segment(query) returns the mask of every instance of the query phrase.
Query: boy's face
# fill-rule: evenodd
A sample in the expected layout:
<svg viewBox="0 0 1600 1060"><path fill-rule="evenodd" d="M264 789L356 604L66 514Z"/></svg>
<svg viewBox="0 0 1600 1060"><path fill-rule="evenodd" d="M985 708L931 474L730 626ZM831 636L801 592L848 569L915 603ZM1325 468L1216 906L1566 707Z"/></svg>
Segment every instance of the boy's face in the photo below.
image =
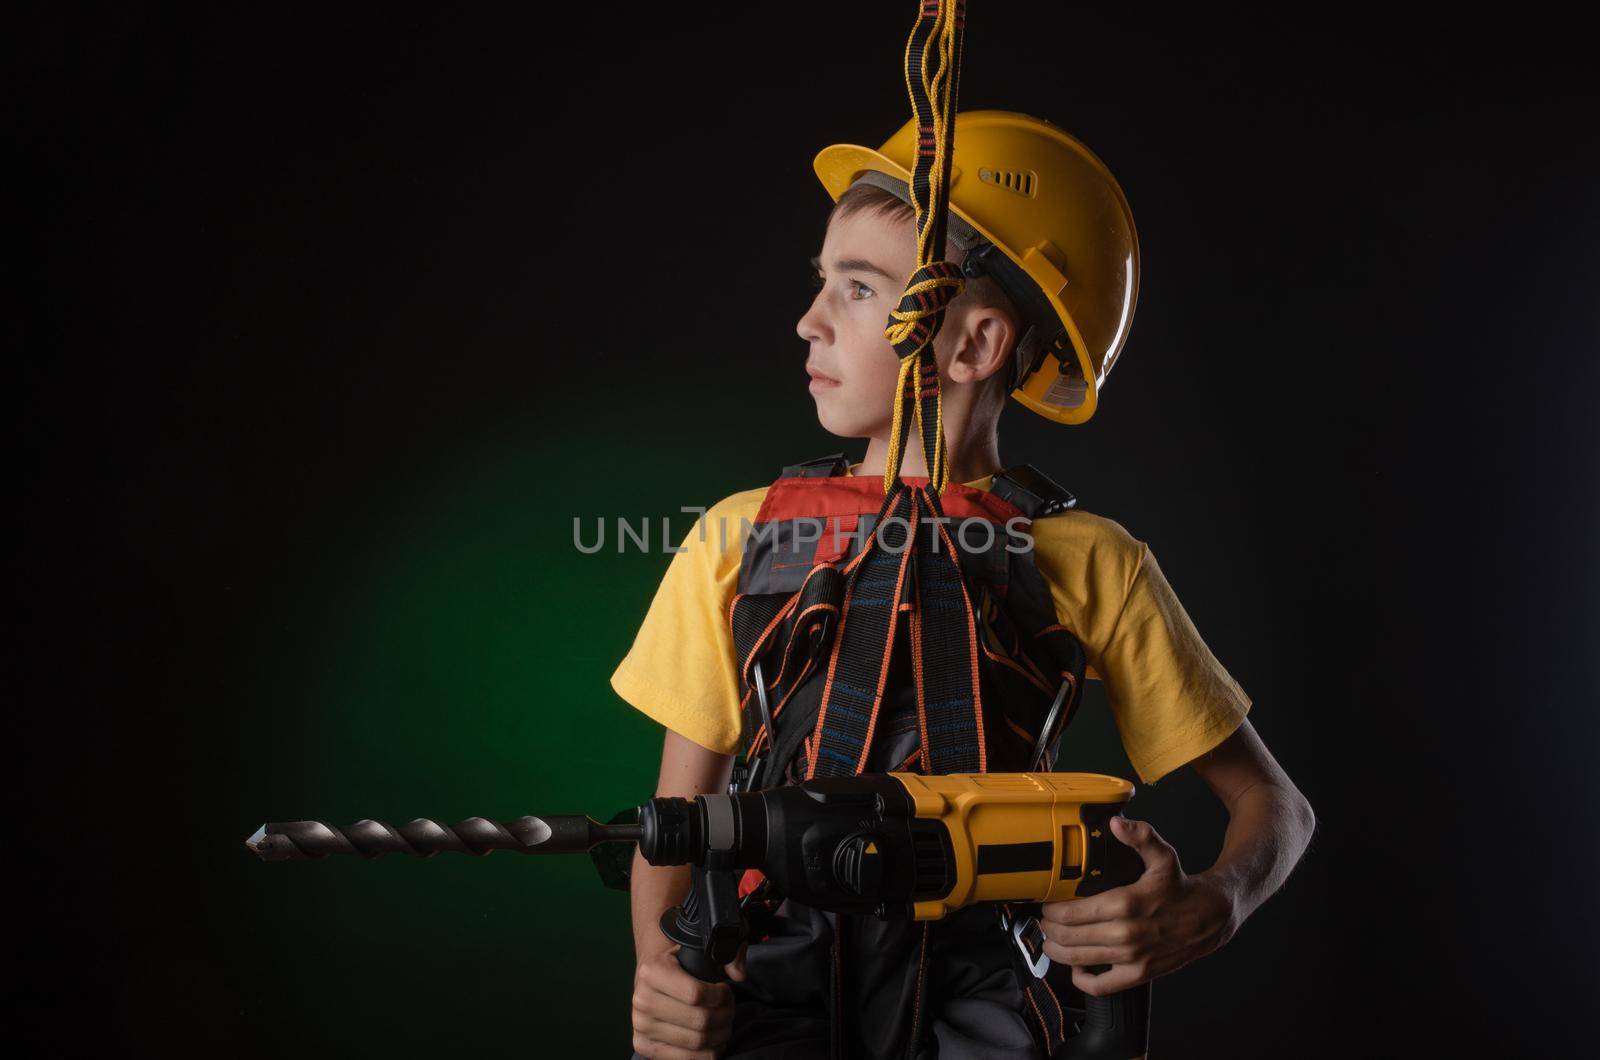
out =
<svg viewBox="0 0 1600 1060"><path fill-rule="evenodd" d="M887 436L892 423L892 403L901 361L884 335L885 326L917 261L913 224L865 209L830 220L820 256L815 260L820 288L810 308L797 323L797 333L810 344L806 367L821 426L837 436L858 438ZM940 348L952 321L947 319L935 348Z"/></svg>

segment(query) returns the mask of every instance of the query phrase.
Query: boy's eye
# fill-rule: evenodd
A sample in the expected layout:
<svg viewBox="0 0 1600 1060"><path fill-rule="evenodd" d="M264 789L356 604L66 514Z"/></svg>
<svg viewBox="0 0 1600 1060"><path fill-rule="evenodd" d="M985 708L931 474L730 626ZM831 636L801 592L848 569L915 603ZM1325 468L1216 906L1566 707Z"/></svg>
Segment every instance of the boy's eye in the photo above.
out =
<svg viewBox="0 0 1600 1060"><path fill-rule="evenodd" d="M867 285L858 281L851 280L847 283L851 291L852 300L862 300L876 293L874 289ZM820 290L825 286L825 278L821 272L812 272L810 276L810 284L813 289Z"/></svg>

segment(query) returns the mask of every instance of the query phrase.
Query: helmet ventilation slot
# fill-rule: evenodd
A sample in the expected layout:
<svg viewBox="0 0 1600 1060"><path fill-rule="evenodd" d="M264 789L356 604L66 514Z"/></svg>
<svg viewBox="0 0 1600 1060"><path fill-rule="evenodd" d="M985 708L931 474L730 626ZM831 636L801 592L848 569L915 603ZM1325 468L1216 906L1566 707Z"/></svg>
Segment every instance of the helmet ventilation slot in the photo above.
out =
<svg viewBox="0 0 1600 1060"><path fill-rule="evenodd" d="M1036 175L1030 171L1016 171L986 168L979 168L978 175L980 180L1026 196L1033 196L1036 184Z"/></svg>

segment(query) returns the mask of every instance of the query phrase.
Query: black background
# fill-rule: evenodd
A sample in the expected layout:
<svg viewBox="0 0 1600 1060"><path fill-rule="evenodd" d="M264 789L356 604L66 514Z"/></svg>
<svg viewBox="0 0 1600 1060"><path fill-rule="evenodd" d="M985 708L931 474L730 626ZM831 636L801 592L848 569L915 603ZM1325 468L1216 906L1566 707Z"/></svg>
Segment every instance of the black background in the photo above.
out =
<svg viewBox="0 0 1600 1060"><path fill-rule="evenodd" d="M826 207L808 163L828 142L878 143L906 117L897 57L916 10L909 4L627 6L505 15L220 8L204 14L137 4L90 14L43 13L20 39L32 74L19 90L26 193L13 200L25 281L11 332L24 508L22 662L47 670L41 694L16 701L13 751L30 777L15 810L31 848L12 852L16 874L44 885L17 920L44 933L37 1013L58 1042L128 1051L246 1051L263 1042L306 1052L408 1054L402 1039L361 1029L389 1019L434 1048L449 1032L538 1053L541 969L531 967L525 1007L483 1015L465 981L419 977L419 998L350 997L304 1034L251 962L255 941L202 918L246 1004L193 1017L203 1031L156 1048L131 1040L118 1004L154 918L176 913L140 859L181 861L171 820L268 783L239 735L273 723L267 705L232 706L240 674L273 664L255 631L314 607L323 570L373 532L374 513L404 509L419 474L467 448L593 438L586 475L604 483L681 481L687 494L649 493L664 509L760 484L781 463L834 449L799 394L804 345L793 333ZM1319 832L1307 861L1229 947L1157 988L1159 1055L1557 1055L1595 1005L1600 554L1595 95L1579 27L1523 7L1422 22L1389 7L1189 13L1137 5L975 4L970 19L961 105L1036 112L1073 131L1109 163L1134 205L1146 270L1133 335L1092 424L1064 431L1008 413L1003 457L1034 462L1151 545L1209 643L1255 699L1255 725L1319 812ZM1220 842L1221 815L1191 778L1152 791L1192 869ZM614 647L624 649L658 569L615 618ZM624 991L592 999L619 1027L626 1014ZM537 489L557 492L575 469L553 466Z"/></svg>

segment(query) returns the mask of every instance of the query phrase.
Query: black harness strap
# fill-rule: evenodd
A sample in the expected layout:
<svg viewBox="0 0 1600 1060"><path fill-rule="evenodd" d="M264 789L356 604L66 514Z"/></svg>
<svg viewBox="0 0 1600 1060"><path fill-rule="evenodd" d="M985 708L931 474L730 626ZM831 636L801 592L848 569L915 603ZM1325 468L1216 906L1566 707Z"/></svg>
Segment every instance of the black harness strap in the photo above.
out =
<svg viewBox="0 0 1600 1060"><path fill-rule="evenodd" d="M840 452L786 466L782 470L781 477L797 477L801 478L820 477L831 477L844 474L850 465L845 453Z"/></svg>
<svg viewBox="0 0 1600 1060"><path fill-rule="evenodd" d="M1012 951L1014 971L1028 1011L1032 1015L1039 1030L1046 1055L1052 1055L1066 1040L1081 1012L1063 1005L1058 994L1045 976L1036 973L1042 963L1047 970L1054 967L1043 953L1044 936L1035 917L1027 914L1025 909L1002 904L999 921L1001 929L1011 935L1016 944Z"/></svg>
<svg viewBox="0 0 1600 1060"><path fill-rule="evenodd" d="M933 550L918 549L916 556L917 598L909 616L911 657L923 750L924 770L932 775L986 771L987 761L977 655L979 642L976 617L953 541L946 525L938 497L931 490L914 489L916 503L935 532Z"/></svg>
<svg viewBox="0 0 1600 1060"><path fill-rule="evenodd" d="M910 492L901 486L885 497L876 531L849 578L841 607L840 624L829 661L823 695L811 741L807 777L856 775L864 770L888 676L899 610L905 596L916 512Z"/></svg>

